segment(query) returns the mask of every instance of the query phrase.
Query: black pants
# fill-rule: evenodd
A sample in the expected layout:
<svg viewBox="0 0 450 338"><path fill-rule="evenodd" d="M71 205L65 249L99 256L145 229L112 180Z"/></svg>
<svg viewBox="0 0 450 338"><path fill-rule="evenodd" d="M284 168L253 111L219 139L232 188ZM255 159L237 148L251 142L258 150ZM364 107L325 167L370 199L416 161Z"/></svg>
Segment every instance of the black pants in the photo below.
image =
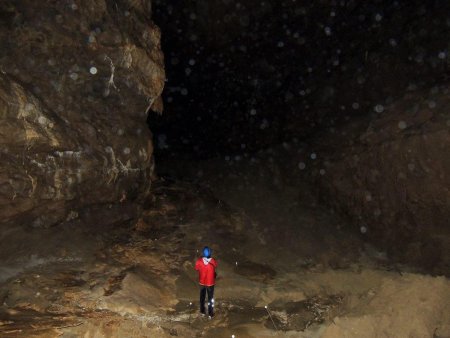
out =
<svg viewBox="0 0 450 338"><path fill-rule="evenodd" d="M204 314L205 312L205 303L206 293L208 296L208 314L211 316L215 315L214 314L214 286L206 286L200 285L200 312Z"/></svg>

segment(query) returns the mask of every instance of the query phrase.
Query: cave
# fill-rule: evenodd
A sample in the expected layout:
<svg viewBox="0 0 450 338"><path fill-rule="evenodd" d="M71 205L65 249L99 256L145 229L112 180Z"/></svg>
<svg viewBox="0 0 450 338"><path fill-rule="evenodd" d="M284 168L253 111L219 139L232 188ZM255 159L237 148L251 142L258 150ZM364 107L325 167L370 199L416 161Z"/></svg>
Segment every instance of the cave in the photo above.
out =
<svg viewBox="0 0 450 338"><path fill-rule="evenodd" d="M0 337L450 337L450 16L448 1L264 0L65 0L59 1L5 0L0 3L0 259Z"/></svg>

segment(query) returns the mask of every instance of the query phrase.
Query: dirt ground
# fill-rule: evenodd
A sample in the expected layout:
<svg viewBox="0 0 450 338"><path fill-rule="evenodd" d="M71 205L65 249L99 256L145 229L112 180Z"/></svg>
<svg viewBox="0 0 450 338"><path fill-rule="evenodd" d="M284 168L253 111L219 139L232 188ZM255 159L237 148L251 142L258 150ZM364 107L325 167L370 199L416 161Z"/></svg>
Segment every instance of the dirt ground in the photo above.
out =
<svg viewBox="0 0 450 338"><path fill-rule="evenodd" d="M0 305L0 337L163 337L372 337L450 337L450 281L444 277L417 274L403 266L390 265L386 258L359 238L347 233L337 226L341 221L319 208L297 206L295 210L298 227L289 232L290 224L281 218L279 227L269 226L277 221L262 200L261 207L267 211L267 215L258 215L259 209L243 211L216 197L210 190L195 184L161 181L154 186L154 200L150 202L142 218L137 223L119 225L109 229L73 223L58 230L52 229L34 231L17 229L2 237L4 259L1 264ZM216 288L216 316L210 320L198 315L198 289L193 264L204 244L210 245L219 264ZM26 235L26 243L20 248L14 240Z"/></svg>

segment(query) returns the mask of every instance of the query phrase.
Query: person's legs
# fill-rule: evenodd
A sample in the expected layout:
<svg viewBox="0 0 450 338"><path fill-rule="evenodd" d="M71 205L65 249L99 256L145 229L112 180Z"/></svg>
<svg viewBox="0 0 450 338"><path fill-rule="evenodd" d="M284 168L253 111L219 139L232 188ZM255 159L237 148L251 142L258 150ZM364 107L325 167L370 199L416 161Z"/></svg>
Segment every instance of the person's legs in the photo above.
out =
<svg viewBox="0 0 450 338"><path fill-rule="evenodd" d="M207 287L200 285L200 312L203 314L205 314L205 299L206 295Z"/></svg>
<svg viewBox="0 0 450 338"><path fill-rule="evenodd" d="M215 303L214 296L214 286L209 286L208 288L207 286L208 300L208 313L210 317L214 316L214 305L215 307L214 301Z"/></svg>

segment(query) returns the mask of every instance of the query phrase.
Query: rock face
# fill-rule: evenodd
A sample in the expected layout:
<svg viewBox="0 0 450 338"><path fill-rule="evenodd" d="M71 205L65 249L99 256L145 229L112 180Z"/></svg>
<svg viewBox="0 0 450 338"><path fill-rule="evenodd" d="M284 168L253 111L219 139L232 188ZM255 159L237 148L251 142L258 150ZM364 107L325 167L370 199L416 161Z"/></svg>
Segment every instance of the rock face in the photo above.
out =
<svg viewBox="0 0 450 338"><path fill-rule="evenodd" d="M133 217L135 211L129 202L138 199L145 198L148 194L153 172L153 149L150 132L145 123L148 109L161 110L160 97L165 79L163 56L160 46L160 30L151 22L151 2L147 0L42 1L21 0L17 1L3 1L0 5L0 39L2 43L0 54L0 222L7 224L24 224L36 227L54 225L77 217L99 215L94 211L108 210L108 218L104 222Z"/></svg>
<svg viewBox="0 0 450 338"><path fill-rule="evenodd" d="M321 189L321 198L332 206L353 219L363 235L373 240L399 258L425 267L430 271L442 272L449 268L450 221L450 157L448 151L450 144L450 121L448 87L433 87L430 92L412 92L374 117L337 129L338 132L328 133L317 139L319 156L323 157L323 161L317 161L313 174L316 183Z"/></svg>

